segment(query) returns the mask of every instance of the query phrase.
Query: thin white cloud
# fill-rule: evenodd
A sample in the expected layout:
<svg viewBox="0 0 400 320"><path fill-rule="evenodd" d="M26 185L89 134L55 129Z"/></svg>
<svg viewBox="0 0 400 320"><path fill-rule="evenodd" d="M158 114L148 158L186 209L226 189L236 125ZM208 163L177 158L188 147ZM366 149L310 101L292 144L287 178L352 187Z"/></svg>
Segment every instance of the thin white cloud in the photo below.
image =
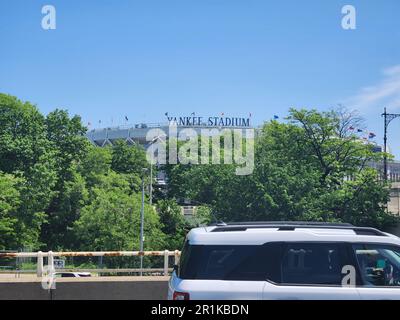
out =
<svg viewBox="0 0 400 320"><path fill-rule="evenodd" d="M346 104L359 110L369 109L375 107L383 108L388 106L391 110L396 109L400 109L400 65L396 65L385 69L382 72L383 77L380 82L374 85L362 88L355 96L346 99Z"/></svg>
<svg viewBox="0 0 400 320"><path fill-rule="evenodd" d="M400 73L400 65L397 65L390 67L383 70L383 73L388 76L399 75Z"/></svg>

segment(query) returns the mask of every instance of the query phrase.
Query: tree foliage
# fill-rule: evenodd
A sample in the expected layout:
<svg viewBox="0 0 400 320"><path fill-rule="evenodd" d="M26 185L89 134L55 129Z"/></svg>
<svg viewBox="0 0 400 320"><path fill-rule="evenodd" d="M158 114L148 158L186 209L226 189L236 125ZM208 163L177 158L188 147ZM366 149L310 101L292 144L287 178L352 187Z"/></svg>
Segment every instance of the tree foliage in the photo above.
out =
<svg viewBox="0 0 400 320"><path fill-rule="evenodd" d="M79 249L86 250L138 250L139 244L141 198L139 194L131 194L129 186L129 182L114 172L108 175L103 177L99 184L93 188L90 203L82 208L80 216L74 223L74 231L77 237L79 244ZM165 244L163 235L160 229L160 225L159 218L154 209L146 203L144 212L145 220L145 249L154 250L161 250Z"/></svg>
<svg viewBox="0 0 400 320"><path fill-rule="evenodd" d="M253 174L246 176L238 176L234 174L234 165L213 165L191 166L187 165L167 166L171 182L170 197L191 198L198 202L210 205L217 218L227 221L266 220L302 220L348 222L358 225L381 227L385 228L394 222L394 217L386 212L386 204L389 198L389 189L387 184L379 178L379 173L367 166L370 161L381 161L384 154L373 152L371 144L363 142L352 133L351 127L360 121L357 117L342 111L318 112L314 110L299 110L291 109L287 124L272 121L265 124L255 143L255 168Z"/></svg>
<svg viewBox="0 0 400 320"><path fill-rule="evenodd" d="M159 215L160 219L161 227L162 232L166 235L166 242L169 244L170 248L180 249L185 238L186 234L189 230L189 226L181 212L181 208L174 199L167 199L158 201L157 206L157 211Z"/></svg>
<svg viewBox="0 0 400 320"><path fill-rule="evenodd" d="M0 173L0 242L0 250L5 250L11 245L12 245L19 241L17 240L18 236L17 231L18 218L17 214L20 204L20 194L17 185L20 181L13 176L9 174Z"/></svg>
<svg viewBox="0 0 400 320"><path fill-rule="evenodd" d="M17 182L13 187L17 189L19 196L19 205L15 213L17 221L13 232L17 235L12 242L8 244L8 248L13 249L23 246L38 246L40 242L39 237L42 225L46 219L45 211L51 201L56 180L55 169L55 162L49 142L46 137L46 128L44 116L40 114L36 107L28 102L23 102L12 96L0 94L0 171L12 175L17 178Z"/></svg>

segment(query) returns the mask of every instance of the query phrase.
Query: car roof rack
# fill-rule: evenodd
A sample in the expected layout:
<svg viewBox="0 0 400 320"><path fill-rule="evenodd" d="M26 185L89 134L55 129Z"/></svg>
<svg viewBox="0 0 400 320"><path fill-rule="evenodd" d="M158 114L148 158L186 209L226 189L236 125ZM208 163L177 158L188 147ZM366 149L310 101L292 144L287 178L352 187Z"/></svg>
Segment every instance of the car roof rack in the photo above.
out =
<svg viewBox="0 0 400 320"><path fill-rule="evenodd" d="M388 235L377 229L369 227L358 227L348 223L340 223L318 222L294 221L256 221L254 222L240 222L220 223L214 224L215 228L210 231L213 232L223 232L242 231L246 231L247 229L276 228L280 231L293 231L297 228L306 229L304 228L315 229L327 229L348 230L352 230L358 235L384 236Z"/></svg>

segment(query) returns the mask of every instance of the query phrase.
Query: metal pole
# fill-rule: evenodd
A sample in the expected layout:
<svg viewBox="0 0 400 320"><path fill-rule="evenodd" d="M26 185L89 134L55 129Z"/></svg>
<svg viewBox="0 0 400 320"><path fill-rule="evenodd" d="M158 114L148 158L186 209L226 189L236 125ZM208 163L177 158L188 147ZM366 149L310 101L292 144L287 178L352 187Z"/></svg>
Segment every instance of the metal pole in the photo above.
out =
<svg viewBox="0 0 400 320"><path fill-rule="evenodd" d="M168 272L169 260L169 252L170 251L166 250L164 252L164 270L163 272L164 276L168 276Z"/></svg>
<svg viewBox="0 0 400 320"><path fill-rule="evenodd" d="M384 117L384 162L384 178L385 182L388 178L387 174L388 172L387 154L386 156L387 149L387 131L389 123L394 119L398 117L400 117L400 114L395 114L387 113L386 108L385 106L384 111L385 112L381 115Z"/></svg>
<svg viewBox="0 0 400 320"><path fill-rule="evenodd" d="M42 251L39 251L37 254L37 277L42 277L43 275L43 255Z"/></svg>
<svg viewBox="0 0 400 320"><path fill-rule="evenodd" d="M178 265L179 261L179 250L175 250L174 255L174 265Z"/></svg>
<svg viewBox="0 0 400 320"><path fill-rule="evenodd" d="M383 113L384 119L384 179L386 182L387 178L387 156L386 151L387 153L387 117L386 106L384 109L384 115Z"/></svg>
<svg viewBox="0 0 400 320"><path fill-rule="evenodd" d="M142 198L141 209L141 213L140 220L141 218L140 227L140 267L141 271L140 272L140 276L142 276L143 262L143 252L144 247L143 243L144 229L144 173L142 176Z"/></svg>
<svg viewBox="0 0 400 320"><path fill-rule="evenodd" d="M153 157L154 159L153 154L153 142L151 145L152 150L151 148L151 155L150 172L150 205L152 205L152 200L153 186L152 188L153 180Z"/></svg>

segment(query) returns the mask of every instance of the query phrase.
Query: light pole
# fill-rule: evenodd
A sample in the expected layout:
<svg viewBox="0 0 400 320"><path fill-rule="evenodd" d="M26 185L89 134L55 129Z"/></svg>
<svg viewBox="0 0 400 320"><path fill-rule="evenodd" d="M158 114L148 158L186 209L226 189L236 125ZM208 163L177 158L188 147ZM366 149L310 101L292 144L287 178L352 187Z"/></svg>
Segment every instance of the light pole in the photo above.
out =
<svg viewBox="0 0 400 320"><path fill-rule="evenodd" d="M145 198L144 191L145 191L144 186L144 181L145 175L148 170L147 168L143 168L142 171L142 196L141 203L140 222L140 276L142 276L143 272L142 273L143 265L143 260L144 242L144 196Z"/></svg>
<svg viewBox="0 0 400 320"><path fill-rule="evenodd" d="M151 143L151 155L150 172L150 205L152 205L153 191L153 185L152 187L153 181L153 162L154 158L153 149L154 138Z"/></svg>
<svg viewBox="0 0 400 320"><path fill-rule="evenodd" d="M387 153L386 155L387 149L387 131L389 123L394 119L398 117L400 117L400 114L390 114L386 112L386 107L384 108L384 112L381 116L385 117L384 118L384 179L386 182L387 178Z"/></svg>
<svg viewBox="0 0 400 320"><path fill-rule="evenodd" d="M150 141L151 145L151 153L150 172L150 189L149 191L150 195L150 199L149 201L150 205L152 205L153 195L153 170L154 154L154 150L153 146L155 142L159 139L161 139L161 135L158 135Z"/></svg>

